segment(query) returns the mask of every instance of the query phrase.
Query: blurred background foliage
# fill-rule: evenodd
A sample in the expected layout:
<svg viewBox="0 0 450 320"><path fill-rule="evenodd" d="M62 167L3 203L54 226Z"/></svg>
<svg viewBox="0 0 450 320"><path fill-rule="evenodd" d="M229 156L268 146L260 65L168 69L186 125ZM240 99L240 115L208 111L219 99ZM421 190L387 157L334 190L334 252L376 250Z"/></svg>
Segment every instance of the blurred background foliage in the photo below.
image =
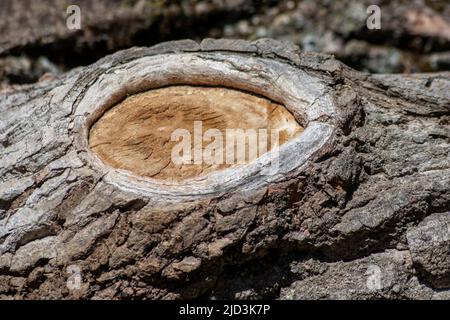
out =
<svg viewBox="0 0 450 320"><path fill-rule="evenodd" d="M332 54L353 68L366 72L377 73L400 73L450 71L450 1L416 0L350 0L346 1L318 0L283 0L279 1L231 0L98 0L94 1L88 0L0 0L0 86L35 82L45 75L56 75L76 67L89 64L110 53L133 46L149 46L163 41L189 38L200 41L203 37L253 39L268 37L294 43L304 50ZM81 30L69 30L66 25L66 7L74 3L81 8ZM374 4L381 8L381 30L370 30L366 27L367 7Z"/></svg>

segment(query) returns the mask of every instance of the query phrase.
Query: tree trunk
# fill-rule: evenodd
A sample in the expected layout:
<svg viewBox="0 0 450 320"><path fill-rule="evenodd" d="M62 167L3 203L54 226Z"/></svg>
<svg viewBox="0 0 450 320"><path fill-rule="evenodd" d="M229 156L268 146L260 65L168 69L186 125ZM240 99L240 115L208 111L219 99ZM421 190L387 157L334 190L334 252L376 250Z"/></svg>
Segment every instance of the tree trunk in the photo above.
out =
<svg viewBox="0 0 450 320"><path fill-rule="evenodd" d="M167 299L204 297L213 298L450 298L450 258L449 254L450 206L450 73L409 75L372 75L356 72L329 56L299 51L295 46L270 40L247 41L206 39L200 44L188 40L161 44L151 48L132 48L104 58L90 66L76 69L56 79L4 90L0 95L0 298L126 298ZM172 182L138 174L131 168L115 167L104 161L89 144L91 127L109 110L130 95L168 85L210 86L238 89L283 105L305 130L280 147L276 173L267 175L262 173L272 152L267 153L252 164L228 168L207 176Z"/></svg>

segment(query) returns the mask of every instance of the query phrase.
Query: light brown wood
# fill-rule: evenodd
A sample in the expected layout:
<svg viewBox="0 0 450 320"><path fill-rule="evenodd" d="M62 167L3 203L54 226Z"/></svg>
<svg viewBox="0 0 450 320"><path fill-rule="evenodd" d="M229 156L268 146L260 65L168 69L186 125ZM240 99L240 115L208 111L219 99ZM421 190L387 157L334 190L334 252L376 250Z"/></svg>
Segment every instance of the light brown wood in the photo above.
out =
<svg viewBox="0 0 450 320"><path fill-rule="evenodd" d="M280 145L300 134L303 130L292 115L281 105L263 97L232 89L219 87L171 86L152 90L131 96L109 110L92 126L90 134L90 146L104 162L115 168L129 170L139 175L168 180L180 180L239 165L236 161L226 164L225 157L227 150L226 138L227 130L244 129L254 129L256 133L265 133L259 129L266 129L268 142L267 151L271 149L271 134L274 129L278 130ZM171 151L179 141L171 141L171 134L178 129L187 129L191 134L191 144L194 149L194 121L201 121L203 134L209 129L218 129L223 135L223 149L224 161L220 164L208 164L203 161L199 164L175 164L171 158ZM250 142L247 136L245 140L246 162L251 162L248 151ZM203 141L202 150L213 141ZM235 146L228 144L228 148Z"/></svg>

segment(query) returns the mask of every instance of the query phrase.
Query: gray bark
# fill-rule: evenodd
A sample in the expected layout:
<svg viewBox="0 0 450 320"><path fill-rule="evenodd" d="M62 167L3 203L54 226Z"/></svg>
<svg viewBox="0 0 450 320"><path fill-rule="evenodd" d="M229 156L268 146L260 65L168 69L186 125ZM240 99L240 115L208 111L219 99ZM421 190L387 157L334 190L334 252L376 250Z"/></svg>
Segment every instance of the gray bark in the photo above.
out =
<svg viewBox="0 0 450 320"><path fill-rule="evenodd" d="M94 64L36 84L6 89L0 95L0 298L114 298L167 299L203 297L236 298L449 298L450 158L450 73L407 75L372 75L356 72L329 56L299 51L295 46L270 40L251 42L227 40L205 40L199 44L192 41L169 42L150 48L132 48L104 58ZM154 86L158 73L150 75L137 72L152 61L174 59L192 61L203 72L206 60L212 65L227 66L225 75L197 73L172 74L158 80L206 84L209 76L217 86L239 82L243 87L247 75L247 90L288 99L296 92L304 92L305 105L297 111L306 128L318 124L318 139L302 141L311 144L305 149L293 149L282 161L283 174L272 179L252 178L252 168L211 191L197 183L195 195L188 195L187 186L165 186L120 173L97 162L87 149L86 128L109 106L125 95ZM294 78L299 80L291 89L287 87ZM79 270L81 283L77 284Z"/></svg>

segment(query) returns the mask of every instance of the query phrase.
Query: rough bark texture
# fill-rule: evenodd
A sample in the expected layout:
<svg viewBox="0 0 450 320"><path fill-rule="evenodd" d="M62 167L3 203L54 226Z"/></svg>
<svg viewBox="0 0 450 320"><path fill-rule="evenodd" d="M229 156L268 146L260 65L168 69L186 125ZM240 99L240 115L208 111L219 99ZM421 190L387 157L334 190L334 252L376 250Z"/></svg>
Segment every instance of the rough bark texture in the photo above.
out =
<svg viewBox="0 0 450 320"><path fill-rule="evenodd" d="M199 44L191 41L171 42L151 48L134 48L111 55L90 66L75 70L56 79L2 91L0 100L0 298L136 298L140 299L211 298L412 298L450 299L449 237L450 219L450 78L448 73L411 75L370 75L357 72L326 55L300 52L297 47L270 40L255 41L206 40ZM80 102L89 90L105 74L126 71L125 67L145 57L183 53L224 62L229 57L263 59L292 67L315 80L332 100L336 112L324 121L334 127L332 137L319 151L309 156L301 168L265 184L255 184L245 190L240 186L210 196L165 200L114 184L77 147ZM82 281L80 287L72 286L74 268L81 271ZM247 67L244 71L261 77L267 76L258 68Z"/></svg>

